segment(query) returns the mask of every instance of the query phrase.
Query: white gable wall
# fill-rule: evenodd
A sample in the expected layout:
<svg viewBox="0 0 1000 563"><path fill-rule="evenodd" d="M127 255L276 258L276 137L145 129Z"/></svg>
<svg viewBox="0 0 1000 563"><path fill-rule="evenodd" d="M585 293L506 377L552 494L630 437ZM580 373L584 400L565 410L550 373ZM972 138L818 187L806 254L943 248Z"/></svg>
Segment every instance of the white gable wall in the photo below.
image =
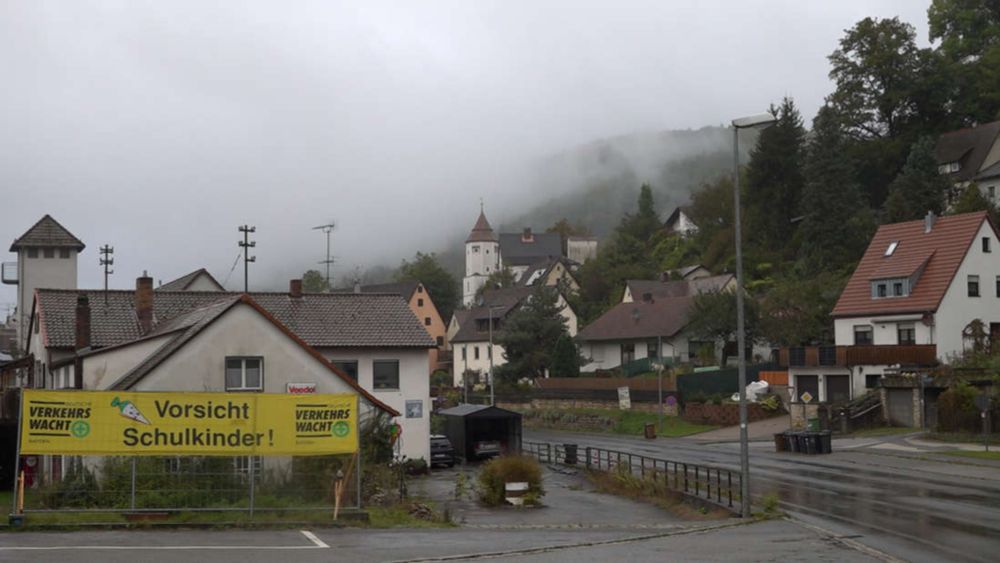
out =
<svg viewBox="0 0 1000 563"><path fill-rule="evenodd" d="M205 274L200 273L184 291L220 291L217 285Z"/></svg>
<svg viewBox="0 0 1000 563"><path fill-rule="evenodd" d="M935 329L938 347L937 352L939 359L945 360L951 355L961 353L964 349L962 331L972 320L979 319L985 323L985 329L989 332L989 324L1000 322L1000 299L997 295L997 279L1000 274L1000 243L990 224L984 221L945 295L935 316ZM969 297L967 291L967 279L969 275L979 275L980 297ZM989 236L992 253L983 253L981 239Z"/></svg>
<svg viewBox="0 0 1000 563"><path fill-rule="evenodd" d="M83 364L83 390L106 390L119 380L122 376L151 355L168 341L177 335L169 334L157 338L153 338L85 357Z"/></svg>

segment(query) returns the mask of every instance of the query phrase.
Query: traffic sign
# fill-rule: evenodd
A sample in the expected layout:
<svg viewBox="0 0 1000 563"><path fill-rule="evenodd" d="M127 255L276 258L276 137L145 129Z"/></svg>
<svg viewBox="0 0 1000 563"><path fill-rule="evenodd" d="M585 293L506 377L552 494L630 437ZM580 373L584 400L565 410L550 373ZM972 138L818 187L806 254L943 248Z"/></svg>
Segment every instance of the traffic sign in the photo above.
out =
<svg viewBox="0 0 1000 563"><path fill-rule="evenodd" d="M807 390L806 392L802 393L801 397L802 401L806 403L810 403L812 401L813 397Z"/></svg>

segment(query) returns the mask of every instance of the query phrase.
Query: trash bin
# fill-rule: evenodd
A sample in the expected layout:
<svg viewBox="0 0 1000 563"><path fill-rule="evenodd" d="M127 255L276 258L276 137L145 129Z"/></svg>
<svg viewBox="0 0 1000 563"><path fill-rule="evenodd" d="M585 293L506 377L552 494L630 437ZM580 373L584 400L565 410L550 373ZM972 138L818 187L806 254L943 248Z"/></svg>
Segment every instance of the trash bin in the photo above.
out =
<svg viewBox="0 0 1000 563"><path fill-rule="evenodd" d="M817 447L818 445L818 432L805 432L805 453L809 455L814 455L818 453Z"/></svg>
<svg viewBox="0 0 1000 563"><path fill-rule="evenodd" d="M774 434L775 450L778 454L779 453L787 451L787 444L784 432Z"/></svg>
<svg viewBox="0 0 1000 563"><path fill-rule="evenodd" d="M821 431L820 420L817 416L816 418L809 418L807 421L808 431L816 432Z"/></svg>
<svg viewBox="0 0 1000 563"><path fill-rule="evenodd" d="M577 444L564 444L564 463L567 465L573 465L577 464L578 459L577 454Z"/></svg>
<svg viewBox="0 0 1000 563"><path fill-rule="evenodd" d="M794 433L790 430L786 430L783 434L785 439L786 445L786 451L791 452L795 452Z"/></svg>
<svg viewBox="0 0 1000 563"><path fill-rule="evenodd" d="M796 453L801 453L801 443L799 437L800 432L788 432L789 447L789 451Z"/></svg>
<svg viewBox="0 0 1000 563"><path fill-rule="evenodd" d="M809 434L806 430L802 432L798 432L796 436L798 444L798 453L807 454L809 453L809 448L808 444L809 440Z"/></svg>
<svg viewBox="0 0 1000 563"><path fill-rule="evenodd" d="M652 423L646 423L644 426L644 434L645 438L650 439L656 439L656 426Z"/></svg>
<svg viewBox="0 0 1000 563"><path fill-rule="evenodd" d="M823 431L819 433L820 447L820 453L825 454L832 454L832 436L830 431Z"/></svg>

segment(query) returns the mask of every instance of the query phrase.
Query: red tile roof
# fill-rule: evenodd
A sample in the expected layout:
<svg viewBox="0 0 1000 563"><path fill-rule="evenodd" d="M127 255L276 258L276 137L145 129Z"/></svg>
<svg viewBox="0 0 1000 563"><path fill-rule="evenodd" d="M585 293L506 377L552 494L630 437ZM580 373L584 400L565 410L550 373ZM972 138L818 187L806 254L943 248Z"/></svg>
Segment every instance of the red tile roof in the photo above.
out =
<svg viewBox="0 0 1000 563"><path fill-rule="evenodd" d="M925 220L920 220L884 225L879 228L832 312L834 317L874 314L922 313L936 311L983 222L989 220L986 211L937 218L930 233L925 233ZM907 277L926 262L926 266L908 296L872 299L871 280L892 277ZM891 242L899 242L891 256L884 255Z"/></svg>

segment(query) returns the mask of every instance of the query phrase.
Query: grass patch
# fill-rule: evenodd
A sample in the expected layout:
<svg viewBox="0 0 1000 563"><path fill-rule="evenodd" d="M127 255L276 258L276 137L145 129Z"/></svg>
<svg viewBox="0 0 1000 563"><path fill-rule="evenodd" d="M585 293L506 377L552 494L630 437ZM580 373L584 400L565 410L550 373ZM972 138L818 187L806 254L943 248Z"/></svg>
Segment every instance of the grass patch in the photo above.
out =
<svg viewBox="0 0 1000 563"><path fill-rule="evenodd" d="M1000 461L1000 451L973 451L957 450L955 451L941 452L946 455L967 458Z"/></svg>
<svg viewBox="0 0 1000 563"><path fill-rule="evenodd" d="M933 432L925 435L924 437L933 440L950 443L958 443L983 444L983 433L949 433ZM1000 445L1000 434L996 433L990 434L990 444L996 443Z"/></svg>
<svg viewBox="0 0 1000 563"><path fill-rule="evenodd" d="M919 429L910 427L876 427L858 430L852 433L848 436L857 438L870 437L880 437L907 434L921 431Z"/></svg>
<svg viewBox="0 0 1000 563"><path fill-rule="evenodd" d="M671 490L664 485L662 473L648 472L646 478L641 478L632 474L626 465L621 465L618 470L606 471L590 470L586 472L587 478L599 492L625 497L637 501L655 505L681 518L689 520L719 520L731 517L731 513L720 507L695 506L681 493Z"/></svg>
<svg viewBox="0 0 1000 563"><path fill-rule="evenodd" d="M625 411L614 409L580 408L528 411L524 413L525 426L539 428L551 428L574 431L605 432L630 435L639 435L643 434L645 424L650 423L658 426L658 414L633 410ZM663 416L664 423L662 431L657 427L657 435L665 437L681 437L716 429L718 426L693 424L684 420L678 416Z"/></svg>
<svg viewBox="0 0 1000 563"><path fill-rule="evenodd" d="M370 519L367 526L374 528L435 528L454 527L452 523L446 520L444 515L438 513L435 519L430 520L417 517L411 514L408 505L398 505L390 507L374 507L368 510Z"/></svg>

